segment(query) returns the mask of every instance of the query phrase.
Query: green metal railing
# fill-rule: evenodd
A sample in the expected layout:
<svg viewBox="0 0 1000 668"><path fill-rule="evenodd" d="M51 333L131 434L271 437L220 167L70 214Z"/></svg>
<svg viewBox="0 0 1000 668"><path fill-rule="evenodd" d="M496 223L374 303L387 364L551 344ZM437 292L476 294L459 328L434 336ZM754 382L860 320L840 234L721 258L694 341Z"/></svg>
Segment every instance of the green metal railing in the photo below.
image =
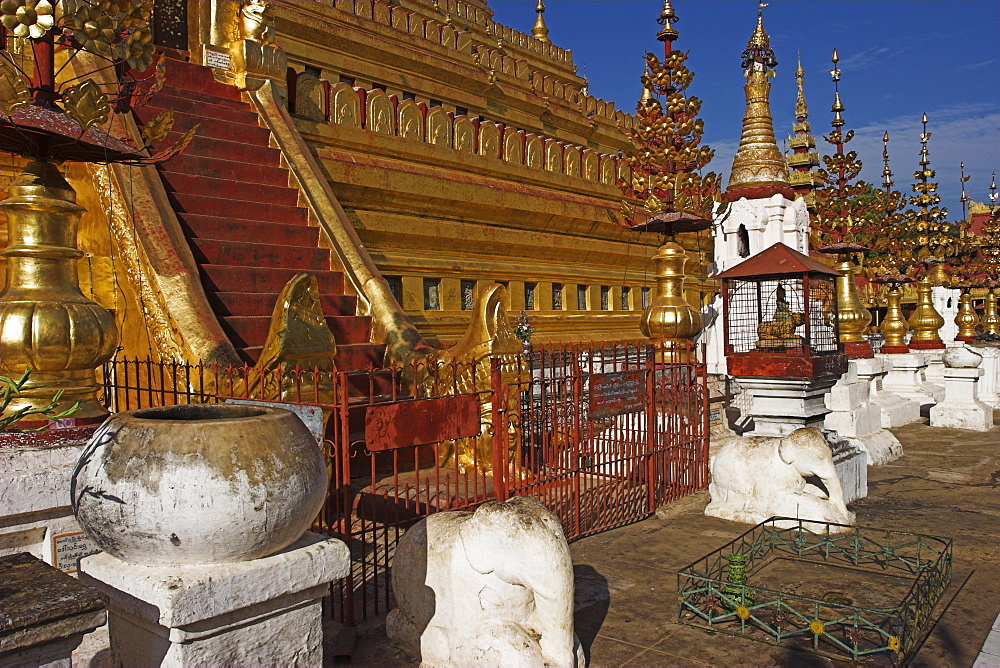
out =
<svg viewBox="0 0 1000 668"><path fill-rule="evenodd" d="M681 570L678 575L679 619L684 623L835 657L858 660L880 654L896 663L903 660L916 648L931 619L931 613L952 578L952 540L948 538L787 518L773 517ZM887 607L862 607L753 585L754 576L777 559L789 559L811 564L845 567L856 572L861 583L867 574L889 575L913 581L900 603Z"/></svg>

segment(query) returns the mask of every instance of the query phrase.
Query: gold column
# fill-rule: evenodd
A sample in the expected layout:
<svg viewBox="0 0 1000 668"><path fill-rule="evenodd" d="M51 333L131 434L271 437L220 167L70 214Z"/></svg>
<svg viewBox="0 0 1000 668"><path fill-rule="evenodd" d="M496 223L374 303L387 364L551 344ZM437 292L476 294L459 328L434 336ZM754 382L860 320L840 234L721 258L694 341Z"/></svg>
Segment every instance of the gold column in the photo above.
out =
<svg viewBox="0 0 1000 668"><path fill-rule="evenodd" d="M682 247L671 239L662 245L652 259L654 264L656 275L656 284L648 306L643 312L640 322L640 329L643 335L667 347L664 356L664 361L669 362L673 361L682 362L687 361L686 351L679 351L675 357L668 348L673 344L682 346L693 342L702 329L700 312L690 305L684 296L683 284L685 276L684 269L688 258Z"/></svg>
<svg viewBox="0 0 1000 668"><path fill-rule="evenodd" d="M960 305L954 321L958 329L956 340L966 341L971 340L976 336L976 328L979 323L979 319L972 305L972 297L968 288L964 289L960 298Z"/></svg>
<svg viewBox="0 0 1000 668"><path fill-rule="evenodd" d="M863 335L871 321L871 312L865 308L858 293L854 265L848 254L840 254L835 268L844 274L835 279L838 304L838 322L840 342L845 344L845 352L852 358L868 358L873 356L870 345Z"/></svg>
<svg viewBox="0 0 1000 668"><path fill-rule="evenodd" d="M935 309L931 298L932 284L929 276L925 276L917 285L917 298L916 309L911 315L908 324L913 333L910 344L911 349L935 349L944 347L937 332L945 323L944 319Z"/></svg>
<svg viewBox="0 0 1000 668"><path fill-rule="evenodd" d="M900 353L909 351L905 341L909 327L901 309L902 290L898 285L892 284L886 296L887 308L887 313L881 324L880 330L885 339L880 351L887 353Z"/></svg>
<svg viewBox="0 0 1000 668"><path fill-rule="evenodd" d="M112 357L118 342L118 334L112 313L82 295L75 261L84 255L76 246L78 223L85 209L76 203L76 194L52 162L32 161L10 187L9 198L0 203L8 222L8 247L0 253L7 259L6 286L0 297L0 374L19 375L28 367L33 368L28 389L8 406L10 413L26 406L43 409L62 390L61 409L80 401L79 409L71 416L80 421L99 420L108 414L96 397L99 387L95 380L95 369Z"/></svg>
<svg viewBox="0 0 1000 668"><path fill-rule="evenodd" d="M1000 333L1000 315L997 311L997 297L993 289L988 289L986 296L984 315L982 322L984 333L996 335Z"/></svg>

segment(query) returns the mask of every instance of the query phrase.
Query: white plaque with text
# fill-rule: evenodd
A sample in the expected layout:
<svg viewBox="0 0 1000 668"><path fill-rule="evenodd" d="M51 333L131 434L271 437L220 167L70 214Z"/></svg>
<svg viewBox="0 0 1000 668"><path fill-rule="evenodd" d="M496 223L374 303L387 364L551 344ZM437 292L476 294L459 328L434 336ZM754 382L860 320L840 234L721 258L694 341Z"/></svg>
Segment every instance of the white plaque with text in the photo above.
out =
<svg viewBox="0 0 1000 668"><path fill-rule="evenodd" d="M55 567L67 573L77 573L78 559L100 552L100 548L83 532L77 532L54 536L55 548Z"/></svg>

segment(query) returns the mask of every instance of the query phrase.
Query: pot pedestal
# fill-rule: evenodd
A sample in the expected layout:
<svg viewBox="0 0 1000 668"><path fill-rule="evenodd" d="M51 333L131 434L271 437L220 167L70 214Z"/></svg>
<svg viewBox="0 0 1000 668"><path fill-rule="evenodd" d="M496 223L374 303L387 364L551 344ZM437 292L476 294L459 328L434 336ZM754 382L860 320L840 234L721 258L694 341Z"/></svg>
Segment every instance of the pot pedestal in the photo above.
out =
<svg viewBox="0 0 1000 668"><path fill-rule="evenodd" d="M943 387L929 382L927 376L928 361L923 353L897 353L878 356L892 363L891 368L882 382L883 389L903 398L913 401L922 406L928 404L936 404L944 397Z"/></svg>
<svg viewBox="0 0 1000 668"><path fill-rule="evenodd" d="M852 445L867 452L867 462L869 466L885 464L902 456L902 448L898 439L883 427L882 408L873 401L870 377L882 369L885 363L874 359L855 359L849 361L848 370L825 397L826 406L830 411L825 418L825 429L836 431Z"/></svg>
<svg viewBox="0 0 1000 668"><path fill-rule="evenodd" d="M935 427L943 427L979 431L989 431L993 426L993 408L979 400L978 393L979 378L984 374L983 368L945 368L944 374L945 384L945 400L930 409L930 426Z"/></svg>
<svg viewBox="0 0 1000 668"><path fill-rule="evenodd" d="M891 429L915 422L920 419L920 403L904 398L885 388L884 381L892 367L891 363L884 355L868 360L858 360L856 365L858 378L868 383L871 401L880 408L882 425L883 429Z"/></svg>
<svg viewBox="0 0 1000 668"><path fill-rule="evenodd" d="M307 532L302 538L276 554L244 562L181 566L143 566L126 563L103 552L80 560L80 580L105 593L109 599L109 632L115 665L189 666L194 665L283 665L322 666L322 598L327 594L329 583L347 575L351 563L348 549L343 542Z"/></svg>
<svg viewBox="0 0 1000 668"><path fill-rule="evenodd" d="M979 400L995 408L1000 408L1000 392L998 392L1000 381L1000 345L990 342L976 342L966 342L967 346L983 358L980 368L984 371L979 383Z"/></svg>

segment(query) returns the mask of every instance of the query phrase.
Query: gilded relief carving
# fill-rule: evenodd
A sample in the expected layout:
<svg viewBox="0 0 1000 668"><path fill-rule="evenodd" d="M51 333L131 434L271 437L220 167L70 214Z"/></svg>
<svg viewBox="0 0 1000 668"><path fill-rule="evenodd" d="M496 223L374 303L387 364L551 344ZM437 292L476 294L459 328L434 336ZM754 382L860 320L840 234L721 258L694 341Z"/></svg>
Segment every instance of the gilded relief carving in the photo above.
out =
<svg viewBox="0 0 1000 668"><path fill-rule="evenodd" d="M485 121L480 124L479 133L479 154L490 157L496 158L500 158L500 133L496 123Z"/></svg>
<svg viewBox="0 0 1000 668"><path fill-rule="evenodd" d="M361 105L357 92L350 86L344 83L338 83L331 87L330 95L331 103L331 122L341 125L360 127Z"/></svg>
<svg viewBox="0 0 1000 668"><path fill-rule="evenodd" d="M462 117L455 120L454 127L454 148L462 152L475 153L475 128L471 121L466 117Z"/></svg>
<svg viewBox="0 0 1000 668"><path fill-rule="evenodd" d="M616 177L616 170L613 158L610 156L604 156L601 165L601 182L605 184L614 185Z"/></svg>
<svg viewBox="0 0 1000 668"><path fill-rule="evenodd" d="M524 132L510 128L506 128L503 137L504 160L516 164L522 164L524 160L523 150L524 138Z"/></svg>
<svg viewBox="0 0 1000 668"><path fill-rule="evenodd" d="M546 141L546 158L545 165L547 170L553 172L562 173L563 169L563 148L562 144L553 140Z"/></svg>
<svg viewBox="0 0 1000 668"><path fill-rule="evenodd" d="M427 118L427 128L426 141L431 144L450 147L452 144L452 123L446 112L440 107L436 107L428 111Z"/></svg>
<svg viewBox="0 0 1000 668"><path fill-rule="evenodd" d="M525 163L528 167L539 169L544 168L545 162L542 141L537 135L526 135L525 146Z"/></svg>
<svg viewBox="0 0 1000 668"><path fill-rule="evenodd" d="M394 135L393 121L394 111L392 102L387 94L383 91L376 89L368 92L367 101L367 128L371 131L379 134Z"/></svg>
<svg viewBox="0 0 1000 668"><path fill-rule="evenodd" d="M568 146L565 150L563 161L564 161L564 173L569 176L574 177L581 177L580 149L577 147Z"/></svg>
<svg viewBox="0 0 1000 668"><path fill-rule="evenodd" d="M398 110L398 136L419 141L423 141L424 136L423 132L424 118L423 111L420 105L410 98L402 101L399 105Z"/></svg>
<svg viewBox="0 0 1000 668"><path fill-rule="evenodd" d="M599 180L600 174L599 164L600 160L598 154L590 149L586 149L583 154L583 168L582 175L587 179L595 181Z"/></svg>

